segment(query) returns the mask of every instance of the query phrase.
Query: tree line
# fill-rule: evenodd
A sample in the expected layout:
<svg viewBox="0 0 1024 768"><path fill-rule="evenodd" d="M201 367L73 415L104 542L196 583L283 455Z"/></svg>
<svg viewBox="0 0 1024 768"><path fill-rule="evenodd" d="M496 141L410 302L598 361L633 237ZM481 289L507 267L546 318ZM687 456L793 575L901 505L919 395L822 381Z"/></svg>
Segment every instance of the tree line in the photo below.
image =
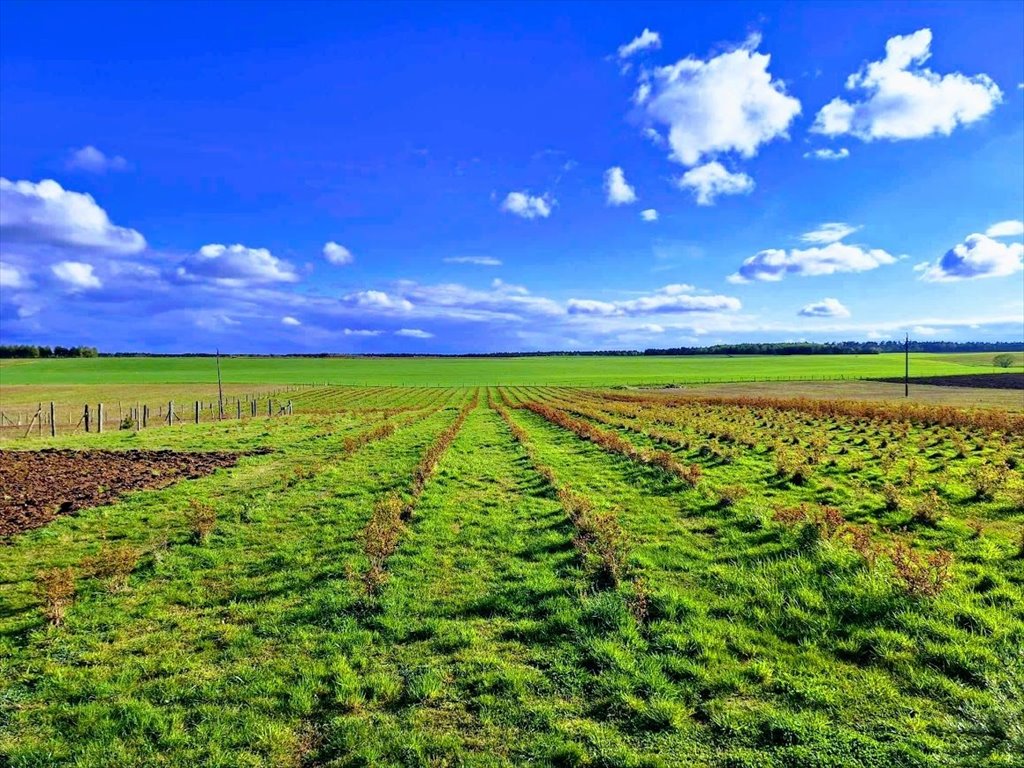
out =
<svg viewBox="0 0 1024 768"><path fill-rule="evenodd" d="M54 347L34 345L0 345L0 358L94 358L100 356L96 347L80 346L65 347L60 345Z"/></svg>

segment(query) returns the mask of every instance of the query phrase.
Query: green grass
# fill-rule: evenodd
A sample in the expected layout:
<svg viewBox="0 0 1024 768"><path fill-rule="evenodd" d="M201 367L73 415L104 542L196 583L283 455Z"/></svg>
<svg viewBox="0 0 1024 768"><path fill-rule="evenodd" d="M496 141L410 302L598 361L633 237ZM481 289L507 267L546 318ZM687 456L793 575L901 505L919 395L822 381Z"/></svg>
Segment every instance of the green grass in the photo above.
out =
<svg viewBox="0 0 1024 768"><path fill-rule="evenodd" d="M482 395L420 494L376 595L366 595L360 576L368 565L361 536L378 499L406 491L421 457L473 396L471 389L345 389L298 392L295 416L39 439L38 446L242 450L271 448L228 470L84 511L0 544L0 764L15 766L543 766L1018 766L1024 745L1024 560L1019 552L1024 510L1014 490L1024 479L1016 463L990 495L976 496L975 468L1000 466L1024 453L1021 435L969 430L708 406L665 410L557 388L516 388L508 395L569 409L645 450L669 450L678 461L702 466L701 484L692 489L662 470L602 449L524 409L509 411L528 441L529 453L489 404L497 390ZM802 503L834 505L883 544L906 531L919 553L948 549L955 557L951 580L937 597L908 596L885 560L872 568L841 536L824 537L813 526L780 524L772 510ZM601 511L611 512L626 534L632 585L601 585L577 554L574 526L535 461ZM47 626L32 584L40 569L81 564L105 547L126 545L145 552L122 591L84 574L63 626ZM823 452L803 484L777 475L775 455L780 450ZM379 424L386 406L403 406L395 433L346 455L344 441ZM216 528L202 544L190 534L185 517L194 499L216 510ZM932 487L946 503L937 521L918 522L912 510ZM901 482L902 503L887 510L881 486ZM650 597L646 612L630 608L639 583ZM745 488L732 506L720 503L721 488Z"/></svg>
<svg viewBox="0 0 1024 768"><path fill-rule="evenodd" d="M689 383L709 381L744 381L773 378L784 379L856 378L902 376L904 356L896 354L879 355L707 357L592 357L474 358L225 358L222 363L224 381L229 384L287 385L329 382L333 384L459 386L552 384L598 386L603 385ZM217 382L213 358L100 358L88 359L0 360L0 385L108 385L191 384L207 387ZM916 376L977 373L986 355L940 355L923 353L911 355L911 372Z"/></svg>

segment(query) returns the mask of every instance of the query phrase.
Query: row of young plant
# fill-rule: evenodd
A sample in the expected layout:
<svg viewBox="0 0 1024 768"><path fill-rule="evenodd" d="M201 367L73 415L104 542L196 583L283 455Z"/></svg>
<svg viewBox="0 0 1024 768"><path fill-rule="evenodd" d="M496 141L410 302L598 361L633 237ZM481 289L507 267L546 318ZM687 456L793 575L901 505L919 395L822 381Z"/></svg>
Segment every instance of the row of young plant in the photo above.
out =
<svg viewBox="0 0 1024 768"><path fill-rule="evenodd" d="M845 418L866 419L882 422L904 422L924 426L934 425L1024 435L1024 415L997 409L969 409L937 405L800 398L788 398L691 395L681 397L646 393L609 392L604 395L609 399L674 406L698 405L709 406L728 406L752 409L758 411L791 411L809 415L818 419Z"/></svg>
<svg viewBox="0 0 1024 768"><path fill-rule="evenodd" d="M642 622L646 619L649 596L644 580L630 565L630 549L627 537L614 512L597 510L587 497L572 489L569 484L559 481L552 469L540 460L527 432L512 418L507 408L500 404L492 403L491 407L500 415L516 442L522 447L535 471L556 495L575 532L573 542L584 568L598 588L618 589L624 586L628 589L627 599L630 610L636 620Z"/></svg>
<svg viewBox="0 0 1024 768"><path fill-rule="evenodd" d="M378 596L387 580L387 562L397 549L406 530L406 526L430 478L434 474L438 463L454 441L469 415L479 404L479 390L476 390L469 402L463 405L454 421L429 445L414 470L408 491L405 498L395 492L390 492L377 500L362 534L363 549L369 564L360 578L368 598Z"/></svg>
<svg viewBox="0 0 1024 768"><path fill-rule="evenodd" d="M1019 471L1018 447L1024 449L1017 440L1006 441L1004 436L993 436L994 447L979 443L970 453L981 453L965 466L954 468L941 450L926 454L926 446L945 445L943 432L956 436L960 433L941 427L939 436L920 435L917 441L882 441L872 446L864 437L852 446L826 425L816 424L802 434L790 425L774 422L768 427L753 424L741 430L724 426L722 417L712 409L693 411L692 406L673 409L658 404L644 408L635 404L625 406L584 395L579 401L555 400L554 405L599 422L644 435L663 443L685 450L697 450L711 462L726 464L736 461L740 447L774 455L776 476L797 485L805 484L819 467L833 467L848 478L860 474L869 462L875 462L883 477L875 481L873 491L883 494L886 510L914 511L916 505L909 499L919 478L928 477L932 485L916 504L924 518L930 518L941 505L934 484L954 480L967 486L973 495L962 502L982 502L1002 498L1015 507L1024 508L1024 478ZM656 424L666 424L694 436L660 428ZM757 434L773 435L769 440L759 440Z"/></svg>

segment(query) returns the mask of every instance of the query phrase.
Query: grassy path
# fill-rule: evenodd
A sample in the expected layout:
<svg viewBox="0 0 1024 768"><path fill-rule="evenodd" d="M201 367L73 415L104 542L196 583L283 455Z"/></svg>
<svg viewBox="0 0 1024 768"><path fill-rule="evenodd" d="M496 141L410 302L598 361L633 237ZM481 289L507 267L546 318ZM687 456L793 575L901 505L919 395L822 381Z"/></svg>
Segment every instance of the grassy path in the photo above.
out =
<svg viewBox="0 0 1024 768"><path fill-rule="evenodd" d="M479 765L546 764L582 750L565 732L582 712L580 655L563 625L576 621L576 592L582 588L571 543L571 529L557 502L543 494L542 483L496 413L482 405L472 412L420 500L405 540L390 562L391 578L382 596L380 612L369 619L379 640L361 675L388 675L395 683L394 697L381 702L352 701L332 723L323 761L330 764L408 765L413 764Z"/></svg>

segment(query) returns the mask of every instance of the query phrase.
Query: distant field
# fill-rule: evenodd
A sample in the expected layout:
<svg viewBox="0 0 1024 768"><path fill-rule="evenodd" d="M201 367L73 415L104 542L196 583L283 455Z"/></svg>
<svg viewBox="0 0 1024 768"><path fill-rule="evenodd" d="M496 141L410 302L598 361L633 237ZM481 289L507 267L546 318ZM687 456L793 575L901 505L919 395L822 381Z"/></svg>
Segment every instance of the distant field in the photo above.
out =
<svg viewBox="0 0 1024 768"><path fill-rule="evenodd" d="M221 362L225 384L285 385L311 383L342 385L391 386L400 385L429 386L528 385L599 386L768 380L796 380L891 377L903 375L903 356L898 354L825 356L559 357L485 358L226 358ZM65 360L0 360L0 387L11 385L103 385L184 384L209 385L216 382L215 362L210 358L102 358ZM911 355L911 376L974 374L986 359L991 369L992 354L943 355L924 353ZM1017 353L1017 363L1024 363L1024 353Z"/></svg>

